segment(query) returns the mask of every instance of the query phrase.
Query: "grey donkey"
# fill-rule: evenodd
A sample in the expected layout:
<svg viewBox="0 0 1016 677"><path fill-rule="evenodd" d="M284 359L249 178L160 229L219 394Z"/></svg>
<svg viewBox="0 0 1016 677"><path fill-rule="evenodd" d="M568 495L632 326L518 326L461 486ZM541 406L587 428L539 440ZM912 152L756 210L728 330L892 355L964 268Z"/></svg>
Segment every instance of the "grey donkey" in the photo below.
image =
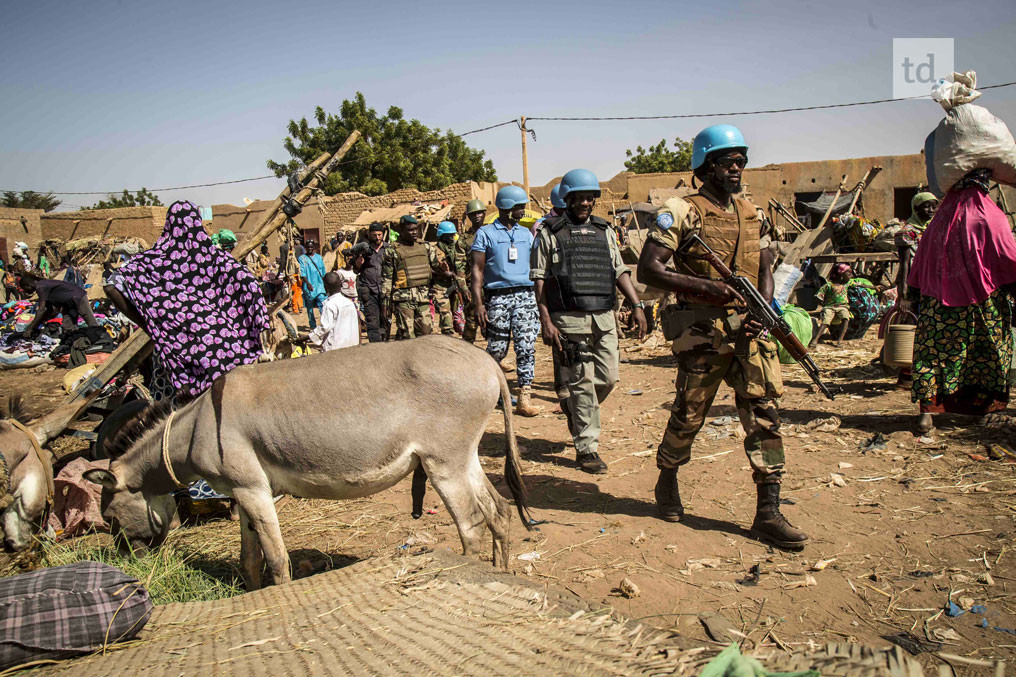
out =
<svg viewBox="0 0 1016 677"><path fill-rule="evenodd" d="M169 416L168 407L152 407L112 441L110 469L86 471L85 478L102 486L102 511L120 543L142 548L160 546L168 533L175 505L169 493L180 483L204 478L214 489L235 499L240 511L241 566L249 590L260 588L263 561L276 585L290 581L290 567L273 500L279 494L322 499L360 498L390 488L421 465L455 521L466 555L477 554L486 525L493 532L493 565L508 568L510 505L492 486L479 463L478 446L498 399L510 403L509 388L502 371L488 354L460 340L443 336L427 336L407 341L369 344L297 359L238 367L217 380L211 388ZM506 444L505 479L525 527L531 527L510 406L503 406Z"/></svg>
<svg viewBox="0 0 1016 677"><path fill-rule="evenodd" d="M9 404L10 414L0 420L0 461L6 468L9 479L8 486L0 486L0 515L5 545L9 550L19 551L28 548L37 534L45 528L44 520L47 514L47 506L53 497L53 458L51 452L41 448L55 438L86 409L94 398L94 394L70 404L64 404L49 414L27 424L19 424L23 415L20 396L11 396ZM33 437L38 446L38 450L29 435Z"/></svg>

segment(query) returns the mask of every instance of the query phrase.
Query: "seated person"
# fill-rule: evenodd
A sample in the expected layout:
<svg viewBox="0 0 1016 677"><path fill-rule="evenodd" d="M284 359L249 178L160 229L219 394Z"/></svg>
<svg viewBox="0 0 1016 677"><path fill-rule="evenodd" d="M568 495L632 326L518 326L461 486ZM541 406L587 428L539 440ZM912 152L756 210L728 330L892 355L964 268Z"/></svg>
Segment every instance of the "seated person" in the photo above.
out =
<svg viewBox="0 0 1016 677"><path fill-rule="evenodd" d="M35 316L23 333L26 337L30 338L41 324L61 313L64 330L72 330L77 327L78 317L83 318L87 326L99 326L93 314L86 291L77 285L65 281L42 279L31 273L23 273L21 277L21 287L27 294L38 293L38 303Z"/></svg>
<svg viewBox="0 0 1016 677"><path fill-rule="evenodd" d="M835 345L840 346L848 328L851 316L847 290L847 285L853 276L849 264L839 263L833 269L829 276L829 281L816 293L822 308L820 324L808 348L813 348L827 329L833 326L839 325L840 329Z"/></svg>

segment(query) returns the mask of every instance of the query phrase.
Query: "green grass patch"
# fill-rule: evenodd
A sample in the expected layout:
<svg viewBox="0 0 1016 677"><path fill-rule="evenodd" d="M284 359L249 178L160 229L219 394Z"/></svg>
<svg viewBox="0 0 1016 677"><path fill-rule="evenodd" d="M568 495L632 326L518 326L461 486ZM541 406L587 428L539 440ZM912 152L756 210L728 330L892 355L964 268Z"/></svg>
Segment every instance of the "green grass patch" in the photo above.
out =
<svg viewBox="0 0 1016 677"><path fill-rule="evenodd" d="M244 593L242 582L233 571L206 560L201 554L188 551L168 543L157 549L141 555L120 555L115 547L83 542L79 538L67 543L52 545L46 548L42 557L41 566L59 566L81 561L94 561L114 566L140 581L148 591L154 605L178 602L206 601L227 598Z"/></svg>

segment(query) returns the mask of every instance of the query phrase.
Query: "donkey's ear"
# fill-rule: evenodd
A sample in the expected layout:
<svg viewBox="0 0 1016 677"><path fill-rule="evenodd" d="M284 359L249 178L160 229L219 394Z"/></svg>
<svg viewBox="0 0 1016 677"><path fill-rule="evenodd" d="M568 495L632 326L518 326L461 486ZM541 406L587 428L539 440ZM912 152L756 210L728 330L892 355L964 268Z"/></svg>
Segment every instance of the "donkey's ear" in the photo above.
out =
<svg viewBox="0 0 1016 677"><path fill-rule="evenodd" d="M122 488L116 475L111 471L104 469L94 469L83 472L83 478L93 483L101 485L103 488L114 491Z"/></svg>

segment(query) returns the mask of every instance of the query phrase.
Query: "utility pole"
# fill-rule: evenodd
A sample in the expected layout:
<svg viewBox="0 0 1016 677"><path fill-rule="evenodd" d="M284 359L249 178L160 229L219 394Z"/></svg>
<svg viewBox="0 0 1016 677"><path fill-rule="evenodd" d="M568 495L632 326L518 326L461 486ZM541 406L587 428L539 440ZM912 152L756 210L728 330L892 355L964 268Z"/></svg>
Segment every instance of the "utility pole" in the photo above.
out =
<svg viewBox="0 0 1016 677"><path fill-rule="evenodd" d="M524 189L528 198L530 193L530 189L528 169L527 138L526 117L521 115L520 127L522 138L522 155L523 179Z"/></svg>

